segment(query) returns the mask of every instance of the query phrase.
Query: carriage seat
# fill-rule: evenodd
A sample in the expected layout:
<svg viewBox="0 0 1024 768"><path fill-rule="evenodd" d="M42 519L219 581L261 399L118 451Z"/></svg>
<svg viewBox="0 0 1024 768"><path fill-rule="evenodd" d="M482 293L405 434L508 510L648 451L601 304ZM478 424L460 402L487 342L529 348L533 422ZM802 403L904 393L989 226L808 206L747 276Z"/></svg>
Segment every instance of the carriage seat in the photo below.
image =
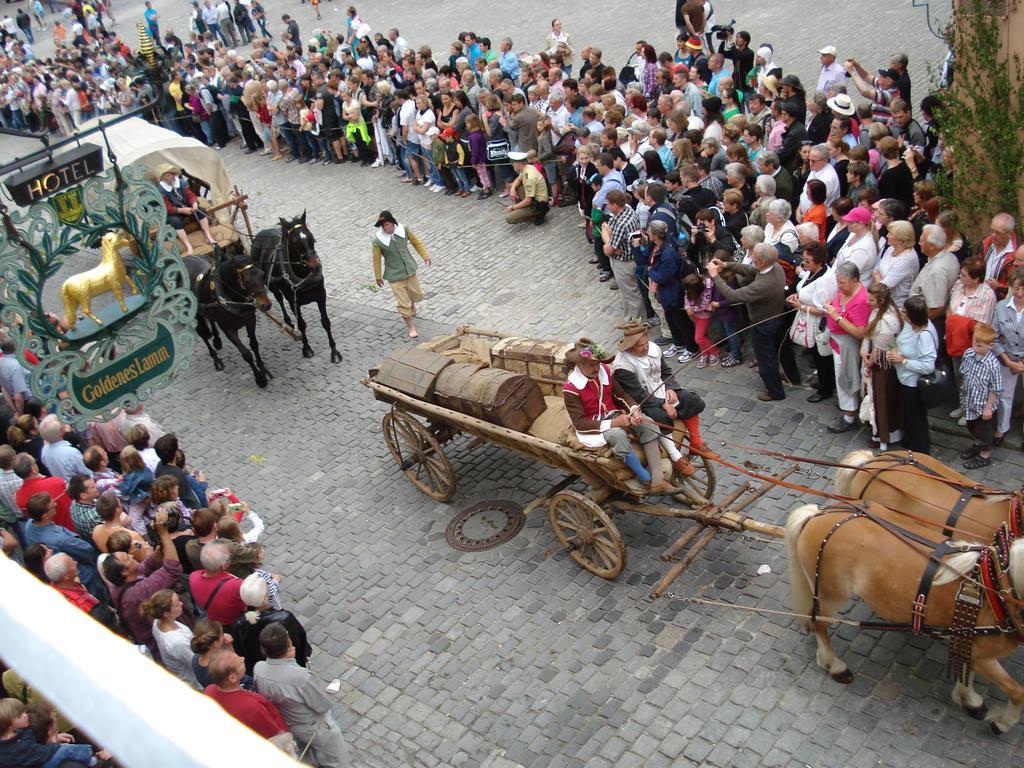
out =
<svg viewBox="0 0 1024 768"><path fill-rule="evenodd" d="M572 426L562 398L558 396L545 396L546 409L534 422L528 431L531 436L568 447L574 450L591 454L595 456L614 459L614 455L610 447L590 448L580 443ZM633 477L633 473L622 462L617 462L618 466L614 470L615 476L622 481ZM637 441L633 440L634 451L645 466L646 460L643 449ZM685 426L677 420L674 424L682 435L686 434ZM667 462L667 456L662 448L663 462ZM670 467L666 464L663 468L665 472L670 472Z"/></svg>

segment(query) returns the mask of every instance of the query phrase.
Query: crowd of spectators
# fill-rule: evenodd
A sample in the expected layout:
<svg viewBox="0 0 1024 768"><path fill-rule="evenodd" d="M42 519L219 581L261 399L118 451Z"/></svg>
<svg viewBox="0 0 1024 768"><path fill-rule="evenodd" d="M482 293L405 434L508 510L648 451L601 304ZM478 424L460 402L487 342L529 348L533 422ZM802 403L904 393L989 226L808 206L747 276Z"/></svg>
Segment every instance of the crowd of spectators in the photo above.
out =
<svg viewBox="0 0 1024 768"><path fill-rule="evenodd" d="M351 6L340 30L316 29L305 39L290 14L272 22L258 1L194 0L188 31L166 29L148 2L144 21L174 61L164 83L133 74L130 47L109 28L103 4L73 2L51 29L58 53L42 61L32 55L31 21L4 25L0 122L67 135L89 117L153 104L146 117L217 148L234 139L275 161L391 167L403 183L464 198L508 198L508 223L543 222L551 208L572 208L597 280L618 291L624 320L641 319L660 329L667 354L697 367L742 365L747 347L764 386L759 400L783 400L789 385L812 384L811 403L835 399L841 413L828 428L839 433L869 425L872 446L929 451L927 408L917 383L948 360L962 383L959 417L975 439L963 459L970 470L985 465L1010 430L1013 395L1024 366L1024 258L1012 215L997 213L984 240L973 246L938 191L954 171L937 119L941 95L913 99L906 55L867 66L828 43L819 48L819 76L813 84L783 71L784 52L731 27L712 35L707 2L679 2L675 48L664 52L640 39L628 64L617 72L597 47L577 44L557 18L539 52L517 52L510 37L461 32L444 52L410 44L397 28L377 30ZM10 425L0 455L0 514L10 549L77 606L123 632L189 684L201 688L269 738L288 732L304 739L322 710L296 712L289 697L313 684L302 668L310 650L298 620L281 607L277 577L262 567L263 551L237 521L253 513L209 491L201 475L189 471L176 439L139 413L120 414L120 422L77 436L34 402L10 343L4 343L0 374ZM23 722L14 706L0 712L0 724Z"/></svg>
<svg viewBox="0 0 1024 768"><path fill-rule="evenodd" d="M175 676L219 702L224 709L294 756L305 749L322 766L349 765L344 738L330 713L332 702L307 666L313 651L300 620L282 604L281 576L266 569L260 516L228 488L210 488L202 472L189 467L177 439L137 406L79 432L64 424L27 390L30 373L15 357L12 341L4 339L0 361L0 434L7 438L0 446L0 535L4 552L82 611L133 645ZM11 669L3 674L4 699L0 701L0 767L114 765L108 753L89 747L90 735L79 731Z"/></svg>

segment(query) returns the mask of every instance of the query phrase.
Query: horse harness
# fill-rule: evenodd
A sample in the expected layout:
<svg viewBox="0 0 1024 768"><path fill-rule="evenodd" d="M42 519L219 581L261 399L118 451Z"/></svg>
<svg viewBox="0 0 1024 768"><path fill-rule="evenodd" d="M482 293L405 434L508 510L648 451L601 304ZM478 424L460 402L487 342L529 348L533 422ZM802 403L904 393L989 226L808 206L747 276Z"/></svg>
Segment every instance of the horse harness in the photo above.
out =
<svg viewBox="0 0 1024 768"><path fill-rule="evenodd" d="M973 499L985 496L987 492L979 485L969 485L955 482L943 477L933 469L922 464L915 459L912 453L908 452L907 456L895 457L887 457L887 462L881 466L873 466L868 481L859 493L859 497L863 499L868 489L880 476L885 471L890 471L899 466L910 466L936 478L940 478L951 487L959 491L960 495L950 511L943 527L942 534L945 538L952 537L962 514L969 502Z"/></svg>
<svg viewBox="0 0 1024 768"><path fill-rule="evenodd" d="M1014 634L1024 643L1024 602L1015 592L1008 573L1010 548L1013 543L1024 535L1024 513L1019 495L1015 493L1008 521L997 529L992 544L957 544L947 539L935 542L871 512L866 506L842 503L825 508L821 513L837 513L845 509L849 512L831 527L819 545L816 556L811 621L817 621L820 608L820 588L822 559L826 546L837 531L849 521L859 518L869 519L899 538L906 539L931 550L917 590L912 609L912 620L909 624L871 621L858 622L861 628L885 631L911 632L950 640L946 674L966 685L969 676L973 643L976 637ZM979 557L971 572L961 577L955 600L953 617L949 627L930 626L925 623L928 597L936 574L949 554L979 552ZM996 624L988 626L977 626L977 618L986 598L995 616Z"/></svg>
<svg viewBox="0 0 1024 768"><path fill-rule="evenodd" d="M269 266L266 277L269 283L274 277L279 277L287 283L291 291L296 294L317 276L318 270L311 267L306 275L301 277L294 272L294 263L289 252L290 234L296 230L306 228L303 223L291 224L283 234L277 230L273 230L275 240L272 249L274 257Z"/></svg>
<svg viewBox="0 0 1024 768"><path fill-rule="evenodd" d="M228 298L222 279L220 267L221 258L214 255L211 268L200 273L194 278L197 297L199 290L208 277L207 287L211 290L213 297L211 301L199 301L200 308L206 308L219 307L232 314L237 315L245 314L246 309L251 309L255 306L251 296L249 301L238 301ZM235 268L236 275L241 285L242 275L255 265L250 263L240 268Z"/></svg>

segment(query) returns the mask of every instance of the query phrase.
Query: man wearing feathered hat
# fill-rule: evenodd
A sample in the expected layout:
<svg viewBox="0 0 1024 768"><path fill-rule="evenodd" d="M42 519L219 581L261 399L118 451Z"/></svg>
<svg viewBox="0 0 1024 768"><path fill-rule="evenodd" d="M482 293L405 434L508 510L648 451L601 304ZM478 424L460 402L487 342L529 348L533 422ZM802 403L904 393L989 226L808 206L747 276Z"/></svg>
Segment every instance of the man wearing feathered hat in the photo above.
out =
<svg viewBox="0 0 1024 768"><path fill-rule="evenodd" d="M566 355L566 361L575 366L563 386L563 399L578 440L584 446L594 448L609 446L643 484L649 484L650 493L671 493L679 491L663 478L659 445L660 431L655 425L643 416L637 402L625 392L612 375L609 364L616 357L588 339L581 339ZM630 433L642 444L648 465L646 470L631 446Z"/></svg>
<svg viewBox="0 0 1024 768"><path fill-rule="evenodd" d="M696 393L682 388L674 382L673 375L659 347L649 339L647 325L638 319L621 327L623 337L618 344L619 352L611 366L615 381L628 396L641 405L641 412L661 428L661 442L674 466L684 476L691 476L695 471L687 457L682 454L673 439L671 426L674 419L682 420L688 431L691 453L712 455L702 440L699 416L705 406L703 399Z"/></svg>

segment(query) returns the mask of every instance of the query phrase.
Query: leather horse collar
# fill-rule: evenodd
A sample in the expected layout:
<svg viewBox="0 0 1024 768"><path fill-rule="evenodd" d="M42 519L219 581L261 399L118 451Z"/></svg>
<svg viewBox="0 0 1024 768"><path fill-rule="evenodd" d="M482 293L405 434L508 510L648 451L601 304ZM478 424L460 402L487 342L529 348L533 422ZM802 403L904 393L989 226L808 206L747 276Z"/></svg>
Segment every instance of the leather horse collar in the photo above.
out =
<svg viewBox="0 0 1024 768"><path fill-rule="evenodd" d="M255 303L254 297L248 296L248 301L239 301L228 297L228 290L223 283L222 274L222 262L227 261L226 256L223 251L219 253L213 252L212 267L196 276L195 280L197 291L206 281L208 289L212 292L212 299L208 301L199 301L201 308L219 307L232 314L237 315L245 314L247 310L254 309ZM241 276L255 265L251 263L239 268L235 268L235 272L241 287Z"/></svg>

